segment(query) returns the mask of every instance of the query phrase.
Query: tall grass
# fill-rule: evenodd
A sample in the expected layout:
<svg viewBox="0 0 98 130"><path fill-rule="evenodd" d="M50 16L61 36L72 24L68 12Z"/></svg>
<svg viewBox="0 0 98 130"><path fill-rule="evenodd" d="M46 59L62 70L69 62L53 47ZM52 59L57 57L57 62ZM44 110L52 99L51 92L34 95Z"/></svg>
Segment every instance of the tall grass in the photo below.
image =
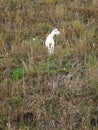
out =
<svg viewBox="0 0 98 130"><path fill-rule="evenodd" d="M0 3L0 130L40 130L38 129L46 130L87 130L98 129L98 43L98 16L97 1L93 1L94 6L92 6L92 1L81 1L73 0L75 1L59 0L1 0ZM51 31L54 27L58 27L61 33L57 39L55 36L55 51L52 56L48 56L47 52L47 48L45 48L44 43L46 37Z"/></svg>

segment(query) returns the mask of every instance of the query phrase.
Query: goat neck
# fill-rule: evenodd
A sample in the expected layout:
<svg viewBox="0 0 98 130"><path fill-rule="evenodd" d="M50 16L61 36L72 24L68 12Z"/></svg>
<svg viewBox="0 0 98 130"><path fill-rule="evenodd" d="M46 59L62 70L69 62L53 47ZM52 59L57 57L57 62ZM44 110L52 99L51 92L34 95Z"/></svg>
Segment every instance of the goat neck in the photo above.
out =
<svg viewBox="0 0 98 130"><path fill-rule="evenodd" d="M53 30L50 34L52 38L53 38L55 34Z"/></svg>

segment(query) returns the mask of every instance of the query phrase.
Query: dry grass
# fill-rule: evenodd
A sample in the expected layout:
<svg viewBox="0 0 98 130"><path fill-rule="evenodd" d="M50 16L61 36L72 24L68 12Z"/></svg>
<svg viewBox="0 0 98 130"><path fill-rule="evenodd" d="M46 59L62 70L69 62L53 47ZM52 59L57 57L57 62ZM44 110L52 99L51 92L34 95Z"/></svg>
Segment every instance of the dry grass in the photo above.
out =
<svg viewBox="0 0 98 130"><path fill-rule="evenodd" d="M98 9L95 5L96 0L93 7L91 1L87 0L76 3L79 1L55 0L1 0L0 3L0 130L51 130L98 130ZM61 34L57 39L55 36L56 43L55 54L49 57L46 49L43 44L47 35L54 27L58 27L61 33Z"/></svg>

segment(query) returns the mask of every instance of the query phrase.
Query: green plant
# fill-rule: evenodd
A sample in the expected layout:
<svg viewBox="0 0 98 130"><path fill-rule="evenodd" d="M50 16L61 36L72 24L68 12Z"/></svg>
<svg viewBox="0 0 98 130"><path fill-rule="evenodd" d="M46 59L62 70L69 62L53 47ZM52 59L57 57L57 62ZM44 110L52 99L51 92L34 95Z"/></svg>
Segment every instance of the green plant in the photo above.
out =
<svg viewBox="0 0 98 130"><path fill-rule="evenodd" d="M22 103L22 99L18 94L18 96L13 98L12 101L13 101L13 105L18 108L21 107L23 102Z"/></svg>
<svg viewBox="0 0 98 130"><path fill-rule="evenodd" d="M53 60L56 58L52 57L50 57L45 60L47 61L45 61L41 64L39 64L36 68L38 73L42 73L55 74L57 70L57 67L56 60Z"/></svg>
<svg viewBox="0 0 98 130"><path fill-rule="evenodd" d="M15 82L23 78L26 73L26 70L23 68L16 68L14 69L13 70L11 76L12 80Z"/></svg>
<svg viewBox="0 0 98 130"><path fill-rule="evenodd" d="M97 58L95 54L93 53L94 54L90 54L89 57L89 61L91 65L95 65L97 62Z"/></svg>
<svg viewBox="0 0 98 130"><path fill-rule="evenodd" d="M0 122L4 121L3 120L3 116L4 115L0 114Z"/></svg>

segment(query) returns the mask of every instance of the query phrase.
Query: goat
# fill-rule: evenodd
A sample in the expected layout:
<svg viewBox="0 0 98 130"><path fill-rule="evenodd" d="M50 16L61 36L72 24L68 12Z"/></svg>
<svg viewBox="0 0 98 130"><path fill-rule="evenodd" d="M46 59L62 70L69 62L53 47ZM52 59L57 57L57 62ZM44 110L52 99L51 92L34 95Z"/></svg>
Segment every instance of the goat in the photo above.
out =
<svg viewBox="0 0 98 130"><path fill-rule="evenodd" d="M54 39L53 39L55 35L59 35L60 33L58 29L56 27L47 37L45 41L45 45L48 49L49 56L50 55L54 53Z"/></svg>

